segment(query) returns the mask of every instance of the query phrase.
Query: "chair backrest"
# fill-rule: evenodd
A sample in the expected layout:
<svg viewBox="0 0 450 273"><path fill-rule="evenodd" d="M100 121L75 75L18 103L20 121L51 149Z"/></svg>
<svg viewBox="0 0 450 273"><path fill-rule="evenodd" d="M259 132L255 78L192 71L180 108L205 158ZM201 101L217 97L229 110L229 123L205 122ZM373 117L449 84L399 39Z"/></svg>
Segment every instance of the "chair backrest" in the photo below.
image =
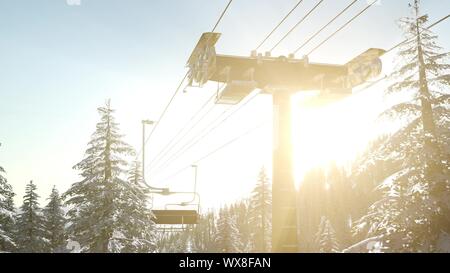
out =
<svg viewBox="0 0 450 273"><path fill-rule="evenodd" d="M154 210L152 211L155 216L155 218L153 219L156 224L170 224L174 225L191 224L197 224L199 216L197 211L195 210Z"/></svg>

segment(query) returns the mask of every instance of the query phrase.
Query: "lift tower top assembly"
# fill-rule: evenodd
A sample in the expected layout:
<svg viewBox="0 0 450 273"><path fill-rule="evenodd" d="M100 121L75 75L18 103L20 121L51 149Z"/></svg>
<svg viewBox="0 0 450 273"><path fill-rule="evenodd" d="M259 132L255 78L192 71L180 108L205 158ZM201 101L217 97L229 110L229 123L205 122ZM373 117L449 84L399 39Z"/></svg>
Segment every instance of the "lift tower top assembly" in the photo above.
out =
<svg viewBox="0 0 450 273"><path fill-rule="evenodd" d="M231 56L216 54L215 45L220 37L220 33L209 32L203 34L192 53L187 63L189 86L202 87L207 81L224 82L225 86L217 95L216 104L237 104L257 88L266 94L271 94L273 98L274 121L274 140L277 140L273 148L272 211L272 244L273 252L297 252L298 246L297 210L296 194L293 175L291 123L291 108L290 99L293 94L300 91L318 90L322 96L338 99L352 94L352 88L362 84L376 77L381 73L382 65L380 58L385 52L381 49L371 48L344 65L310 63L307 57L300 59L295 59L293 55L288 56L272 57L268 53L264 55L253 52L250 57Z"/></svg>

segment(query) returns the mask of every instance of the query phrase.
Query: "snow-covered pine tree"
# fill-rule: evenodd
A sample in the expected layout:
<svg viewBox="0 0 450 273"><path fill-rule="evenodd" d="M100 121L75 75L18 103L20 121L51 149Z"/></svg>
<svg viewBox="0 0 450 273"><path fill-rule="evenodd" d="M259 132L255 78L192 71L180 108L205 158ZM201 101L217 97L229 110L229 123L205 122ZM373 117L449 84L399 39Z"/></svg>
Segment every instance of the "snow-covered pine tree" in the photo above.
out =
<svg viewBox="0 0 450 273"><path fill-rule="evenodd" d="M0 165L0 252L9 252L13 251L16 245L14 241L15 210L14 205L13 198L15 195L10 184L8 183L7 179L3 176L5 172L3 168Z"/></svg>
<svg viewBox="0 0 450 273"><path fill-rule="evenodd" d="M194 252L198 252L202 253L213 252L215 251L215 243L214 239L215 239L216 230L215 215L213 211L209 211L203 214L200 218L198 224L194 226L191 233L192 243L192 248Z"/></svg>
<svg viewBox="0 0 450 273"><path fill-rule="evenodd" d="M252 238L254 226L251 225L250 221L250 199L246 198L234 204L234 213L238 230L239 230L240 240L242 244L241 251L245 253L250 253L254 250L253 238Z"/></svg>
<svg viewBox="0 0 450 273"><path fill-rule="evenodd" d="M167 241L168 243L168 235L165 231L161 231L156 234L156 238L155 242L156 246L156 252L161 253L168 253L169 247Z"/></svg>
<svg viewBox="0 0 450 273"><path fill-rule="evenodd" d="M39 196L36 192L37 188L32 180L26 187L25 194L23 198L23 205L21 206L17 221L17 233L16 237L17 247L19 252L33 253L36 252L47 252L47 242L44 237L45 233L43 223L43 219L38 201Z"/></svg>
<svg viewBox="0 0 450 273"><path fill-rule="evenodd" d="M252 229L253 252L270 252L271 246L271 232L272 230L271 225L272 205L271 186L264 168L262 168L259 174L257 183L252 193L252 196L250 200L250 217L249 222Z"/></svg>
<svg viewBox="0 0 450 273"><path fill-rule="evenodd" d="M188 250L189 246L189 232L185 230L186 231L178 233L174 236L173 245L173 251L176 253L186 253L191 252Z"/></svg>
<svg viewBox="0 0 450 273"><path fill-rule="evenodd" d="M384 247L393 252L424 252L447 251L438 247L440 239L450 235L450 203L449 158L449 138L450 134L449 109L450 64L446 63L450 53L442 53L442 49L437 44L437 36L425 27L429 17L420 13L419 0L415 0L411 5L414 15L401 21L407 40L398 52L402 60L398 69L392 75L397 81L388 90L387 94L400 92L411 95L409 99L390 108L385 114L396 119L403 118L406 125L387 139L370 160L395 158L401 165L398 171L383 182L378 188L383 191L383 197L371 206L367 215L360 219L356 226L356 231L368 229L368 237L384 235Z"/></svg>
<svg viewBox="0 0 450 273"><path fill-rule="evenodd" d="M74 166L74 169L79 170L82 178L80 182L74 183L71 187L63 196L69 209L67 214L70 222L68 230L71 239L80 243L84 252L119 252L126 246L120 242L127 241L133 242L133 237L129 237L128 230L122 220L127 218L122 214L129 213L127 209L130 193L135 187L126 181L126 177L128 164L124 157L134 155L133 149L123 141L113 115L114 111L111 107L109 100L105 106L97 109L102 119L97 125L87 149L83 160Z"/></svg>
<svg viewBox="0 0 450 273"><path fill-rule="evenodd" d="M217 249L216 247L216 243L215 239L217 234L217 216L213 211L209 211L211 212L208 212L205 218L205 229L203 234L204 238L203 245L205 253L206 252L213 252Z"/></svg>
<svg viewBox="0 0 450 273"><path fill-rule="evenodd" d="M241 252L241 245L239 233L238 229L237 229L235 220L230 214L226 206L220 210L219 217L217 225L216 244L217 250L218 252L229 253L236 253Z"/></svg>
<svg viewBox="0 0 450 273"><path fill-rule="evenodd" d="M351 218L352 208L351 200L353 199L353 192L351 180L349 179L345 170L334 162L332 162L328 168L327 175L327 185L325 189L325 194L328 198L326 213L327 218L333 223L333 227L336 233L336 237L342 247L348 246L351 242L351 231L349 223Z"/></svg>
<svg viewBox="0 0 450 273"><path fill-rule="evenodd" d="M195 253L196 251L193 241L192 234L190 231L188 234L188 236L186 240L186 248L185 253Z"/></svg>
<svg viewBox="0 0 450 273"><path fill-rule="evenodd" d="M159 243L158 247L160 248L159 251L165 253L190 253L194 252L191 237L191 230L192 229L188 228L181 231L169 231L168 233L164 234Z"/></svg>
<svg viewBox="0 0 450 273"><path fill-rule="evenodd" d="M64 252L66 243L66 239L65 228L66 221L63 210L62 205L62 201L60 197L59 193L55 186L54 186L51 193L49 198L49 202L43 210L44 227L45 235L48 244L47 247L49 252Z"/></svg>
<svg viewBox="0 0 450 273"><path fill-rule="evenodd" d="M368 144L362 154L358 155L352 164L349 178L352 182L353 189L354 193L351 199L351 205L354 219L358 219L364 215L367 212L367 208L380 198L380 193L373 189L382 181L398 170L399 163L397 159L390 159L367 161L374 152L375 154L379 147L388 141L389 136L383 135L377 138Z"/></svg>
<svg viewBox="0 0 450 273"><path fill-rule="evenodd" d="M330 222L327 218L323 216L320 223L318 231L316 235L316 244L317 252L322 253L328 253L339 252L340 248L339 249L339 244L337 240L335 232Z"/></svg>
<svg viewBox="0 0 450 273"><path fill-rule="evenodd" d="M315 235L317 232L317 227L320 223L322 215L326 215L329 204L329 199L328 197L329 193L326 189L327 182L326 177L326 171L321 168L315 168L306 173L301 184L300 185L298 193L298 226L300 231L298 240L300 252L315 252Z"/></svg>
<svg viewBox="0 0 450 273"><path fill-rule="evenodd" d="M179 233L178 241L177 239L176 244L178 251L176 252L181 253L193 253L192 234L191 235L192 231L191 228L187 227L184 231L185 232Z"/></svg>
<svg viewBox="0 0 450 273"><path fill-rule="evenodd" d="M122 202L117 205L121 211L119 221L123 224L122 229L126 236L125 240L118 239L123 247L120 252L144 252L146 253L155 251L156 245L156 227L153 221L154 216L148 205L149 191L145 186L143 181L141 169L139 161L134 161L131 166L126 186L126 187L123 191L123 196L117 201Z"/></svg>

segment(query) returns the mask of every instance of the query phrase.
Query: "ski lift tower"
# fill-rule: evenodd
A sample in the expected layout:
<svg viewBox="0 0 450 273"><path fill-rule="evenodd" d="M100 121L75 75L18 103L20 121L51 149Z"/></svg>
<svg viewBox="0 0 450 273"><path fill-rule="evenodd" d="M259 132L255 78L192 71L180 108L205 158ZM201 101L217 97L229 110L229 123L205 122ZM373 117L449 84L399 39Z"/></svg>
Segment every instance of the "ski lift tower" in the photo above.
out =
<svg viewBox="0 0 450 273"><path fill-rule="evenodd" d="M346 64L342 65L310 63L307 57L296 59L294 55L273 57L268 53L263 54L254 52L248 57L223 55L216 54L215 45L220 37L220 33L207 32L202 35L191 55L187 63L189 86L202 87L208 80L225 84L224 88L218 92L215 103L220 104L237 104L257 88L264 94L272 95L274 116L273 123L274 142L273 153L272 202L272 246L273 252L289 253L298 251L297 203L293 172L292 153L291 104L291 96L297 92L315 90L320 91L321 97L343 98L352 94L352 88L362 84L371 79L376 77L381 73L382 65L380 58L386 51L374 48L366 51Z"/></svg>

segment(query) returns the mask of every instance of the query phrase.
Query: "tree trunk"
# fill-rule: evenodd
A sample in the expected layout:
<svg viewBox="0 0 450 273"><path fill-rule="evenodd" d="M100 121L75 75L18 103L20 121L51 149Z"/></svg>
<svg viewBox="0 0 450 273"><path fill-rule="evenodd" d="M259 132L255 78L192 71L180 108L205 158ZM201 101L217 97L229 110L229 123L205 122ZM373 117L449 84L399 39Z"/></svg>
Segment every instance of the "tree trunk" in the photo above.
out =
<svg viewBox="0 0 450 273"><path fill-rule="evenodd" d="M423 125L424 139L424 145L427 161L427 172L426 176L430 179L432 174L437 171L437 167L435 163L436 160L433 159L437 154L438 149L436 141L436 127L435 122L433 116L432 101L432 97L429 90L423 51L422 44L419 21L419 15L418 6L416 2L416 30L417 38L419 70L419 90L421 105L421 117Z"/></svg>

